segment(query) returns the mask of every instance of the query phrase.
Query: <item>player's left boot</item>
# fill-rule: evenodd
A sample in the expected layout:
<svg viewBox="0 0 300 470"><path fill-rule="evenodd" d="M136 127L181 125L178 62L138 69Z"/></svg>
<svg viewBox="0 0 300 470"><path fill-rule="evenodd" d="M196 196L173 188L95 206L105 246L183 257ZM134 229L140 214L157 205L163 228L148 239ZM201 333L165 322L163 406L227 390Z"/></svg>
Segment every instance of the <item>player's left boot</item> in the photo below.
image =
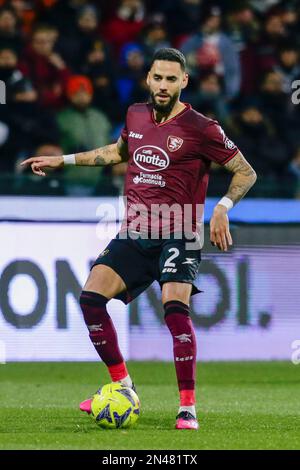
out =
<svg viewBox="0 0 300 470"><path fill-rule="evenodd" d="M198 420L189 412L187 411L182 411L177 415L175 428L178 429L187 429L198 430L199 426Z"/></svg>
<svg viewBox="0 0 300 470"><path fill-rule="evenodd" d="M91 414L91 405L93 398L90 398L80 403L79 407L81 411L88 413L86 414ZM132 388L135 393L136 391L136 389L134 383L132 383ZM101 388L100 387L96 393L100 392Z"/></svg>

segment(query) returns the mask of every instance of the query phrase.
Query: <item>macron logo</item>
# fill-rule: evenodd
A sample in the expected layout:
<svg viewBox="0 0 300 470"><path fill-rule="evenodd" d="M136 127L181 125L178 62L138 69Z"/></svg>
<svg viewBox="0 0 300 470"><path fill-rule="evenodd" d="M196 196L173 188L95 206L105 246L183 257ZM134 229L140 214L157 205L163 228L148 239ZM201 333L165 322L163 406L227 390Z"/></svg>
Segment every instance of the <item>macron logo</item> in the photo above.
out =
<svg viewBox="0 0 300 470"><path fill-rule="evenodd" d="M186 261L184 262L181 263L183 264L193 264L193 263L195 260L195 258L186 258Z"/></svg>
<svg viewBox="0 0 300 470"><path fill-rule="evenodd" d="M192 340L190 339L191 335L192 334L182 334L174 337L180 341L180 343L185 343L190 342L191 344Z"/></svg>
<svg viewBox="0 0 300 470"><path fill-rule="evenodd" d="M143 137L143 135L141 134L136 133L132 131L130 131L129 136L130 137L137 139L142 139Z"/></svg>

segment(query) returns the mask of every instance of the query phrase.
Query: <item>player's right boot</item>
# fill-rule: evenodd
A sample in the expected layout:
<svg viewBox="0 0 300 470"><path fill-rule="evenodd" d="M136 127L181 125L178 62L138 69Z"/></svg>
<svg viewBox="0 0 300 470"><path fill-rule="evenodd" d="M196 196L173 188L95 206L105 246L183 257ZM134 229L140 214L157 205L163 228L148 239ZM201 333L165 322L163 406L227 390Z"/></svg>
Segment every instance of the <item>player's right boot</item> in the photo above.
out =
<svg viewBox="0 0 300 470"><path fill-rule="evenodd" d="M175 428L178 429L187 429L198 430L199 426L198 420L189 412L187 411L182 411L177 415Z"/></svg>
<svg viewBox="0 0 300 470"><path fill-rule="evenodd" d="M92 399L88 399L80 403L79 407L81 411L88 413L86 414L91 414L91 407Z"/></svg>
<svg viewBox="0 0 300 470"><path fill-rule="evenodd" d="M89 398L91 399L84 400L84 401L80 403L79 407L81 411L88 413L86 414L91 414L91 405L93 398ZM132 388L135 393L136 391L136 389L134 383L132 383ZM100 393L101 389L101 386L97 391L96 393Z"/></svg>

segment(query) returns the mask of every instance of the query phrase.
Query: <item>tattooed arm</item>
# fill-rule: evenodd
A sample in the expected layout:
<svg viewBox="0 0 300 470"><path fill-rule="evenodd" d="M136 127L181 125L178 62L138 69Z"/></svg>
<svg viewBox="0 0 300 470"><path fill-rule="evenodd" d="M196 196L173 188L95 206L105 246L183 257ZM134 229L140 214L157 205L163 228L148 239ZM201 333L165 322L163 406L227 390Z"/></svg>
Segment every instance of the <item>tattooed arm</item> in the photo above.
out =
<svg viewBox="0 0 300 470"><path fill-rule="evenodd" d="M101 166L117 164L128 160L128 152L127 145L120 136L116 143L109 145L93 150L87 152L79 153L75 154L76 165L83 166Z"/></svg>
<svg viewBox="0 0 300 470"><path fill-rule="evenodd" d="M128 161L129 156L128 153L127 143L120 137L117 143L112 144L93 150L75 154L75 164L79 166L100 166L111 165L126 161ZM26 160L21 163L22 166L29 164L31 164L32 172L40 176L45 176L45 172L43 170L46 168L60 168L64 166L64 161L63 156L42 156L40 157L33 157Z"/></svg>
<svg viewBox="0 0 300 470"><path fill-rule="evenodd" d="M241 200L253 185L257 179L255 171L240 152L224 165L227 170L233 173L233 176L229 187L225 197L229 198L233 203L234 205ZM224 205L218 204L214 207L214 212L210 222L210 239L212 244L223 251L227 251L228 246L232 245L232 238L229 229L229 222L227 214L227 209Z"/></svg>
<svg viewBox="0 0 300 470"><path fill-rule="evenodd" d="M234 157L227 163L224 166L226 169L234 174L232 179L228 190L225 196L232 200L234 205L242 199L252 186L255 182L257 177L255 171L239 151L238 154Z"/></svg>

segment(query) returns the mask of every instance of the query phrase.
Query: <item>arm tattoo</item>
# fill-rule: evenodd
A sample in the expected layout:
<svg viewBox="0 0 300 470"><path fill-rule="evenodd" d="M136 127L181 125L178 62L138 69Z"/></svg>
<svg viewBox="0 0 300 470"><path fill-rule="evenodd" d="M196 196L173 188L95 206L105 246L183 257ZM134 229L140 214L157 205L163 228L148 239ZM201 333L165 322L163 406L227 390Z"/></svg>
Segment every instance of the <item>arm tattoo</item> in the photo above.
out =
<svg viewBox="0 0 300 470"><path fill-rule="evenodd" d="M239 151L238 154L234 157L227 163L224 166L226 169L234 174L232 179L228 190L225 196L229 198L236 204L239 200L243 198L256 181L256 174L254 170Z"/></svg>
<svg viewBox="0 0 300 470"><path fill-rule="evenodd" d="M106 146L89 151L76 154L76 165L87 166L102 166L114 164L121 162L121 158L118 152L117 148L117 144L112 144Z"/></svg>
<svg viewBox="0 0 300 470"><path fill-rule="evenodd" d="M116 146L114 145L108 145L101 148L95 150L94 163L97 166L101 166L108 165L116 163L118 163L118 161L116 161Z"/></svg>
<svg viewBox="0 0 300 470"><path fill-rule="evenodd" d="M120 163L129 159L127 143L120 137L117 143L98 148L90 151L78 153L75 154L76 161L76 165L83 166L100 166L111 165Z"/></svg>

